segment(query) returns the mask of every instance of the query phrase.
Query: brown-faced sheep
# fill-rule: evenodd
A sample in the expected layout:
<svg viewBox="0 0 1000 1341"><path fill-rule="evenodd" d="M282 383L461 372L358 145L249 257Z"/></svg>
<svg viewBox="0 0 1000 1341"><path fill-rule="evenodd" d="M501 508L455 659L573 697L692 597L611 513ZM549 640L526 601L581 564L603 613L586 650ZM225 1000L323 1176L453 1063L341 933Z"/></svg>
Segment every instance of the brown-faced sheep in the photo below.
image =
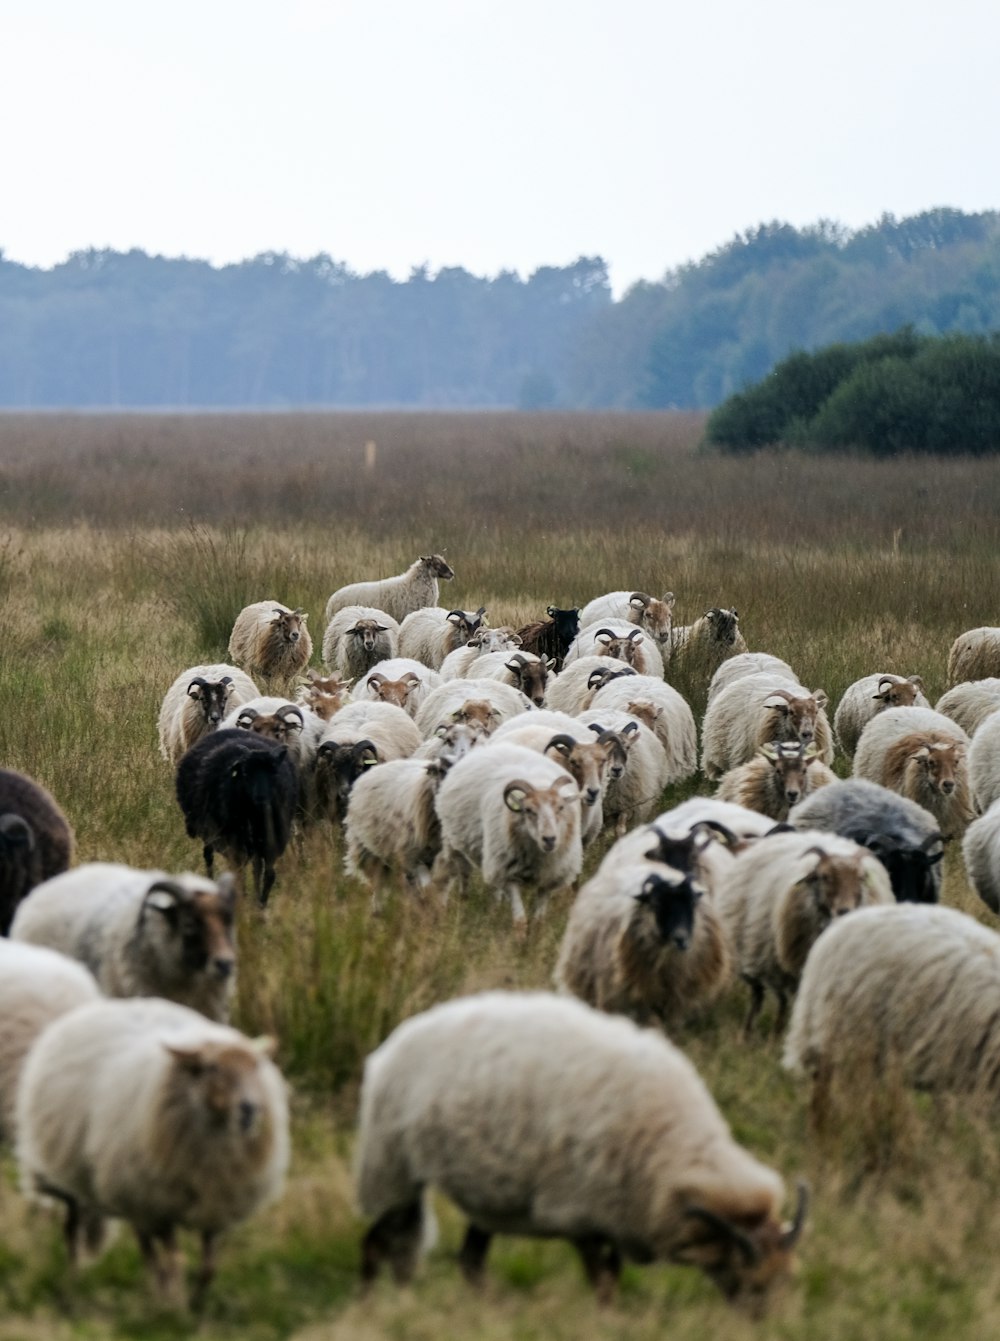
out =
<svg viewBox="0 0 1000 1341"><path fill-rule="evenodd" d="M853 775L884 786L918 803L933 815L945 837L960 837L976 813L970 783L969 737L951 719L931 709L914 707L890 709L880 713L869 722L862 732L854 758Z"/></svg>
<svg viewBox="0 0 1000 1341"><path fill-rule="evenodd" d="M276 601L266 600L247 605L237 616L229 642L229 655L234 663L261 680L290 684L304 671L312 656L312 639L306 627L307 614L300 608L292 609Z"/></svg>

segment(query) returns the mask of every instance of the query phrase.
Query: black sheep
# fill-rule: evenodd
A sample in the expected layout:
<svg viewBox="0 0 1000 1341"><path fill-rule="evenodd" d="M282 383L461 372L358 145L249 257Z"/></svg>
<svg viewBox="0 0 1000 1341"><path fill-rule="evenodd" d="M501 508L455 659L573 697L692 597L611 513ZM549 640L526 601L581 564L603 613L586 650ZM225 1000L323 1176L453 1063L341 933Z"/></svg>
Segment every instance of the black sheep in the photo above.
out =
<svg viewBox="0 0 1000 1341"><path fill-rule="evenodd" d="M579 610L575 608L563 610L552 606L547 606L548 619L535 621L518 630L517 635L521 640L521 650L535 654L544 660L554 659L556 673L562 669L566 653L579 632Z"/></svg>
<svg viewBox="0 0 1000 1341"><path fill-rule="evenodd" d="M7 935L16 907L35 885L68 869L73 851L72 829L56 802L42 786L29 777L14 770L0 769L0 935Z"/></svg>

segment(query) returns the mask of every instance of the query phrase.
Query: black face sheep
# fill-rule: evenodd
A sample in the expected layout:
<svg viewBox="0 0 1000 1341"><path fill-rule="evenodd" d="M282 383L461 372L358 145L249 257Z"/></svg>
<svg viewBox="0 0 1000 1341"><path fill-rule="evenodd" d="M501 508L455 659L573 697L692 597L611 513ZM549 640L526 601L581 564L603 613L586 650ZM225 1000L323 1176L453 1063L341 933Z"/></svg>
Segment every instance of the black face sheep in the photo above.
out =
<svg viewBox="0 0 1000 1341"><path fill-rule="evenodd" d="M517 634L521 648L546 660L554 660L556 672L561 671L567 651L579 632L580 626L579 612L577 608L563 609L547 606L547 620L536 620L518 629Z"/></svg>
<svg viewBox="0 0 1000 1341"><path fill-rule="evenodd" d="M728 770L752 759L761 745L776 741L797 740L806 745L815 742L818 756L824 764L831 765L834 757L832 732L825 711L827 696L822 689L811 691L795 683L767 673L743 676L722 689L708 704L702 726L702 769L709 780L716 780Z"/></svg>
<svg viewBox="0 0 1000 1341"><path fill-rule="evenodd" d="M0 769L0 935L6 935L18 904L37 884L67 869L72 858L74 842L72 830L64 814L47 790L28 776L10 769Z"/></svg>
<svg viewBox="0 0 1000 1341"><path fill-rule="evenodd" d="M916 802L934 815L945 837L960 837L975 814L971 788L969 739L959 726L947 717L928 708L911 707L890 709L881 712L866 725L859 740L853 764L854 775L885 786Z"/></svg>
<svg viewBox="0 0 1000 1341"><path fill-rule="evenodd" d="M258 689L250 677L237 667L223 663L194 666L177 676L167 691L161 706L158 722L160 754L174 767L188 748L204 735L217 729L228 713L258 695Z"/></svg>
<svg viewBox="0 0 1000 1341"><path fill-rule="evenodd" d="M206 869L211 877L216 850L240 870L250 861L258 903L265 906L275 879L274 865L288 845L298 799L298 772L287 748L246 730L219 730L196 743L179 762L176 783L177 800L184 815L188 836L202 839Z"/></svg>
<svg viewBox="0 0 1000 1341"><path fill-rule="evenodd" d="M181 1303L181 1261L175 1240L178 1228L198 1230L203 1246L196 1286L199 1296L213 1278L217 1236L281 1194L289 1157L288 1108L284 1081L268 1057L271 1040L252 1040L179 1005L154 998L99 1002L77 1008L53 1022L38 1039L23 1067L16 1111L18 1157L24 1191L60 1199L67 1207L66 1237L71 1256L76 1256L82 1220L103 1216L123 1218L135 1229L144 1257L166 1296Z"/></svg>
<svg viewBox="0 0 1000 1341"><path fill-rule="evenodd" d="M839 747L848 757L852 757L863 729L874 716L888 708L917 706L925 708L931 706L923 692L923 681L919 675L904 677L895 674L881 673L866 676L848 686L838 704L833 721L834 731Z"/></svg>
<svg viewBox="0 0 1000 1341"><path fill-rule="evenodd" d="M439 580L451 581L454 577L453 570L441 555L433 554L419 557L403 574L379 580L354 583L338 589L328 599L325 610L325 620L328 625L335 614L347 605L363 605L383 610L400 624L410 612L428 606L437 606L439 599Z"/></svg>
<svg viewBox="0 0 1000 1341"><path fill-rule="evenodd" d="M491 1239L496 1233L566 1238L578 1249L589 1281L603 1299L614 1291L623 1259L685 1263L704 1270L731 1302L760 1312L771 1291L788 1275L805 1214L804 1188L793 1224L780 1223L783 1180L736 1143L703 1082L685 1055L657 1033L557 995L488 993L444 1003L404 1022L367 1060L362 1088L356 1164L361 1211L373 1221L362 1245L362 1276L369 1281L388 1263L400 1283L409 1280L434 1227L427 1191L437 1187L470 1218L459 1260L467 1279L480 1281Z"/></svg>
<svg viewBox="0 0 1000 1341"><path fill-rule="evenodd" d="M494 679L512 686L524 695L538 709L543 706L550 673L555 665L521 650L515 650L484 654L472 664L476 678Z"/></svg>
<svg viewBox="0 0 1000 1341"><path fill-rule="evenodd" d="M306 627L307 614L300 608L292 609L276 601L266 600L247 605L237 616L229 642L229 653L232 661L253 676L290 684L304 671L312 656L312 639Z"/></svg>
<svg viewBox="0 0 1000 1341"><path fill-rule="evenodd" d="M315 755L312 784L315 794L317 815L336 823L343 822L352 787L367 769L375 765L409 757L419 748L423 739L412 719L401 708L382 702L360 702L349 705L327 723Z"/></svg>
<svg viewBox="0 0 1000 1341"><path fill-rule="evenodd" d="M159 996L184 1004L215 1020L227 1021L235 983L236 956L233 933L236 894L232 877L225 874L218 883L190 874L171 875L161 871L146 871L111 863L87 863L39 885L20 907L11 928L12 939L49 947L85 964L107 996Z"/></svg>
<svg viewBox="0 0 1000 1341"><path fill-rule="evenodd" d="M322 641L322 658L325 665L338 675L352 680L362 677L379 662L399 655L399 624L386 613L373 607L353 605L339 610L327 626Z"/></svg>
<svg viewBox="0 0 1000 1341"><path fill-rule="evenodd" d="M717 792L719 798L756 810L776 821L786 820L792 807L817 789L836 781L836 775L817 756L815 743L805 746L799 741L778 741L761 746L755 758L728 771L721 779Z"/></svg>
<svg viewBox="0 0 1000 1341"><path fill-rule="evenodd" d="M663 658L673 669L680 665L694 665L710 678L721 662L730 657L747 651L747 646L738 625L738 613L735 608L713 607L691 625L674 628Z"/></svg>

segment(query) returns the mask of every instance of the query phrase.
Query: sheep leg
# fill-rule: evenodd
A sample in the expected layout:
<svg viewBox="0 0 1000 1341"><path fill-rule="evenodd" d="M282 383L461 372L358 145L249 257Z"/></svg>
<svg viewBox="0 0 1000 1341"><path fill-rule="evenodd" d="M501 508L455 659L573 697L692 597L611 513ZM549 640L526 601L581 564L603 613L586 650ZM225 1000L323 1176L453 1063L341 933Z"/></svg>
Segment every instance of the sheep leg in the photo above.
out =
<svg viewBox="0 0 1000 1341"><path fill-rule="evenodd" d="M601 1236L594 1235L574 1239L573 1243L581 1258L588 1281L596 1293L599 1303L607 1304L612 1301L616 1293L622 1265L621 1255L615 1244Z"/></svg>
<svg viewBox="0 0 1000 1341"><path fill-rule="evenodd" d="M192 1308L197 1309L202 1306L207 1290L215 1276L216 1268L216 1235L210 1231L203 1231L201 1237L201 1258L199 1268L195 1280L194 1291L192 1297Z"/></svg>
<svg viewBox="0 0 1000 1341"><path fill-rule="evenodd" d="M787 1020L788 1010L788 998L786 992L778 991L778 1011L773 1028L773 1036L778 1037L783 1031Z"/></svg>
<svg viewBox="0 0 1000 1341"><path fill-rule="evenodd" d="M214 877L214 851L212 843L203 845L203 858L205 865L207 874L210 879Z"/></svg>
<svg viewBox="0 0 1000 1341"><path fill-rule="evenodd" d="M419 1200L392 1208L381 1216L366 1233L362 1242L361 1278L366 1285L375 1279L384 1260L388 1261L397 1284L405 1284L411 1279L419 1253L423 1224L423 1207Z"/></svg>
<svg viewBox="0 0 1000 1341"><path fill-rule="evenodd" d="M520 886L514 882L509 882L506 886L504 891L497 891L497 898L503 897L501 893L505 892L511 907L514 926L517 931L522 933L526 930L527 922L526 914L521 894Z"/></svg>
<svg viewBox="0 0 1000 1341"><path fill-rule="evenodd" d="M486 1257L493 1237L491 1233L470 1222L467 1228L459 1254L458 1261L466 1282L477 1287L482 1284Z"/></svg>
<svg viewBox="0 0 1000 1341"><path fill-rule="evenodd" d="M141 1252L147 1268L153 1277L158 1291L163 1298L179 1307L184 1306L183 1275L183 1263L173 1226L157 1234L136 1230ZM162 1254L157 1250L157 1238L161 1241L164 1250Z"/></svg>
<svg viewBox="0 0 1000 1341"><path fill-rule="evenodd" d="M762 1007L764 998L764 988L759 982L751 982L749 986L751 991L751 1001L743 1028L743 1036L744 1040L749 1038L753 1030L756 1019Z"/></svg>

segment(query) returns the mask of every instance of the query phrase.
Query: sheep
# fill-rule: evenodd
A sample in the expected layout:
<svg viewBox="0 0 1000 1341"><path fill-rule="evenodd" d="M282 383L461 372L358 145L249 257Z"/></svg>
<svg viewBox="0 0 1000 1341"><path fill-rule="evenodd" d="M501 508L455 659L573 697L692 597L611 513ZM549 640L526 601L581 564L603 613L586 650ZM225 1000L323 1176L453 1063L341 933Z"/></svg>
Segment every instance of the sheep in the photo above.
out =
<svg viewBox="0 0 1000 1341"><path fill-rule="evenodd" d="M430 737L422 741L411 757L427 761L438 760L443 754L451 756L453 762L486 739L479 723L466 723L457 721L440 725Z"/></svg>
<svg viewBox="0 0 1000 1341"><path fill-rule="evenodd" d="M929 708L889 708L872 719L862 731L854 758L853 775L881 784L920 804L934 816L944 837L960 837L975 813L970 786L969 738L955 722ZM989 802L978 797L983 805Z"/></svg>
<svg viewBox="0 0 1000 1341"><path fill-rule="evenodd" d="M16 1093L21 1067L34 1040L53 1019L77 1006L99 999L100 993L92 974L82 965L53 950L8 940L0 940L0 1131L0 1141L13 1141Z"/></svg>
<svg viewBox="0 0 1000 1341"><path fill-rule="evenodd" d="M322 676L315 668L309 667L306 672L307 680L298 686L295 701L300 706L307 707L323 720L327 722L345 703L348 691L354 681L334 675Z"/></svg>
<svg viewBox="0 0 1000 1341"><path fill-rule="evenodd" d="M962 849L968 878L974 890L986 905L995 913L1000 913L1000 799L992 803L983 815L970 824L964 836Z"/></svg>
<svg viewBox="0 0 1000 1341"><path fill-rule="evenodd" d="M523 929L526 919L521 889L528 884L536 890L535 913L540 916L551 893L573 884L582 866L581 815L578 787L566 770L547 757L517 745L498 743L471 751L451 768L438 791L437 808L441 826L442 844L431 875L440 888L464 881L469 872L478 869L497 899L507 898L515 925Z"/></svg>
<svg viewBox="0 0 1000 1341"><path fill-rule="evenodd" d="M886 867L896 901L936 902L940 896L943 841L936 819L919 804L880 785L860 778L834 781L800 802L790 811L789 824L798 829L817 829L832 832L866 846Z"/></svg>
<svg viewBox="0 0 1000 1341"><path fill-rule="evenodd" d="M861 732L871 718L888 708L915 706L929 708L930 704L923 692L923 680L918 674L905 677L888 673L867 675L848 686L838 704L833 721L834 733L841 751L850 759L854 755Z"/></svg>
<svg viewBox="0 0 1000 1341"><path fill-rule="evenodd" d="M644 861L603 866L579 891L571 909L554 974L555 986L604 1011L626 1014L640 1024L657 1021L673 1035L687 1017L716 1000L733 977L733 956L720 919L698 878L657 861Z"/></svg>
<svg viewBox="0 0 1000 1341"><path fill-rule="evenodd" d="M212 877L216 849L239 869L250 861L259 905L265 907L275 880L275 864L288 845L299 792L297 768L286 747L259 735L236 729L219 730L197 742L180 760L176 777L176 793L189 838L201 838L206 871Z"/></svg>
<svg viewBox="0 0 1000 1341"><path fill-rule="evenodd" d="M201 1259L195 1294L199 1300L214 1276L216 1237L281 1194L289 1159L288 1101L283 1079L268 1055L274 1046L270 1039L251 1040L176 1003L153 999L99 1001L78 1007L50 1023L31 1050L22 1071L16 1106L17 1152L24 1191L59 1198L67 1207L65 1238L75 1262L83 1220L103 1216L125 1218L135 1229L144 1258L166 1296L180 1303L182 1263L175 1244L175 1230L187 1227L201 1232Z"/></svg>
<svg viewBox="0 0 1000 1341"><path fill-rule="evenodd" d="M793 1224L781 1226L777 1217L784 1193L782 1179L736 1144L699 1074L684 1054L661 1035L556 994L492 992L445 1002L406 1021L366 1060L361 1094L356 1166L360 1211L373 1221L362 1243L362 1278L370 1282L387 1261L400 1284L409 1280L435 1229L426 1189L439 1187L470 1219L458 1261L468 1281L479 1283L494 1233L565 1237L575 1245L598 1297L607 1299L617 1284L622 1258L697 1264L731 1302L760 1311L770 1291L789 1271L807 1210L804 1185Z"/></svg>
<svg viewBox="0 0 1000 1341"><path fill-rule="evenodd" d="M517 689L498 680L471 678L463 678L445 682L430 693L418 709L414 720L418 729L425 738L433 734L439 727L457 721L479 726L483 734L490 735L501 722L532 709L531 701Z"/></svg>
<svg viewBox="0 0 1000 1341"><path fill-rule="evenodd" d="M258 696L237 707L221 722L221 729L238 729L248 731L287 746L297 770L299 783L297 814L301 822L310 823L315 817L316 801L313 780L315 758L324 729L324 720L306 705L293 702L289 699L275 696Z"/></svg>
<svg viewBox="0 0 1000 1341"><path fill-rule="evenodd" d="M672 628L672 616L675 603L674 593L667 591L660 600L642 591L615 591L591 600L579 613L580 628L586 628L593 624L611 620L628 621L642 629L662 648L670 643Z"/></svg>
<svg viewBox="0 0 1000 1341"><path fill-rule="evenodd" d="M953 643L949 653L947 668L948 684L953 686L966 681L980 680L1000 676L1000 627L984 626L961 633Z"/></svg>
<svg viewBox="0 0 1000 1341"><path fill-rule="evenodd" d="M626 664L609 658L594 655L580 658L564 667L556 677L548 682L546 690L546 707L573 715L589 707L593 696L602 685L614 677L636 675L636 671Z"/></svg>
<svg viewBox="0 0 1000 1341"><path fill-rule="evenodd" d="M807 958L784 1049L783 1066L812 1082L811 1111L817 1126L831 1109L832 1083L839 1078L849 1086L849 1102L878 1087L887 1071L917 1089L977 1095L995 1105L1000 1093L1000 936L967 915L950 907L908 904L893 908L863 908L825 933Z"/></svg>
<svg viewBox="0 0 1000 1341"><path fill-rule="evenodd" d="M768 673L743 676L720 691L707 707L702 726L702 768L708 780L717 781L727 770L752 759L760 746L774 741L798 740L807 745L815 741L819 760L829 766L833 763L834 751L832 734L825 710L827 696L821 688L811 692L796 683Z"/></svg>
<svg viewBox="0 0 1000 1341"><path fill-rule="evenodd" d="M590 700L589 709L596 712L611 708L627 712L637 717L652 729L666 752L668 766L667 785L687 779L697 772L697 729L693 713L688 703L677 690L658 677L638 675L634 677L618 677L599 685Z"/></svg>
<svg viewBox="0 0 1000 1341"><path fill-rule="evenodd" d="M442 681L468 677L474 664L480 657L492 652L509 652L521 648L521 638L508 626L501 626L497 628L480 628L470 639L467 644L452 651L446 656L439 669L439 673Z"/></svg>
<svg viewBox="0 0 1000 1341"><path fill-rule="evenodd" d="M696 825L706 823L719 826L733 834L738 843L767 835L774 830L775 824L770 818L736 803L726 801L716 797L695 796L662 813L653 820L651 827L663 829L673 829L679 826L690 829Z"/></svg>
<svg viewBox="0 0 1000 1341"><path fill-rule="evenodd" d="M626 620L610 620L584 626L567 652L565 662L567 666L586 656L597 655L622 661L631 666L640 674L663 678L663 658L657 643L636 626Z"/></svg>
<svg viewBox="0 0 1000 1341"><path fill-rule="evenodd" d="M969 747L968 758L968 774L974 799L981 812L987 810L1000 795L1000 715L994 713L986 717L977 729Z"/></svg>
<svg viewBox="0 0 1000 1341"><path fill-rule="evenodd" d="M959 725L971 738L988 715L1000 709L1000 678L988 678L983 680L962 682L949 690L935 703L935 710L949 717Z"/></svg>
<svg viewBox="0 0 1000 1341"><path fill-rule="evenodd" d="M237 616L229 642L229 654L233 662L244 669L252 676L258 676L263 680L290 684L308 666L312 653L312 640L306 625L307 615L300 606L293 610L276 601L266 600L247 605Z"/></svg>
<svg viewBox="0 0 1000 1341"><path fill-rule="evenodd" d="M432 606L411 612L401 623L399 635L399 654L418 661L438 672L448 654L468 643L481 627L486 612L484 605L474 612L458 609L446 610L442 607Z"/></svg>
<svg viewBox="0 0 1000 1341"><path fill-rule="evenodd" d="M349 798L355 782L371 767L411 756L423 740L413 721L402 709L388 703L370 702L348 705L327 724L316 753L314 783L317 812L333 822L343 822L347 811Z"/></svg>
<svg viewBox="0 0 1000 1341"><path fill-rule="evenodd" d="M86 965L104 994L111 997L158 996L176 1001L219 1021L228 1021L235 985L236 954L234 940L235 888L232 877L224 874L217 883L189 873L173 875L157 870L139 870L120 864L97 862L79 866L39 885L20 907L11 928L12 939L50 948Z"/></svg>
<svg viewBox="0 0 1000 1341"><path fill-rule="evenodd" d="M6 936L18 905L38 883L67 870L73 857L74 839L72 828L56 801L44 787L33 779L15 770L0 768L0 936Z"/></svg>
<svg viewBox="0 0 1000 1341"><path fill-rule="evenodd" d="M404 573L384 579L354 583L340 588L329 597L325 609L325 620L328 625L335 614L347 605L364 605L382 610L401 624L409 613L427 606L437 606L439 599L439 580L451 581L456 574L441 555L433 554L417 558Z"/></svg>
<svg viewBox="0 0 1000 1341"><path fill-rule="evenodd" d="M761 746L755 758L728 771L721 779L716 793L719 798L756 810L776 821L788 819L790 808L816 790L837 780L835 773L817 758L815 744L805 745L798 741L779 741Z"/></svg>
<svg viewBox="0 0 1000 1341"><path fill-rule="evenodd" d="M627 829L649 817L657 806L670 774L670 760L653 730L634 714L606 707L602 709L591 709L579 714L579 720L593 729L598 735L606 731L613 731L626 746L627 760L622 777L610 779L604 798L604 821L615 820L615 834L620 837Z"/></svg>
<svg viewBox="0 0 1000 1341"><path fill-rule="evenodd" d="M389 703L404 709L411 717L415 717L419 709L431 692L442 684L440 674L416 659L404 657L395 657L379 663L356 682L351 693L351 702L378 701Z"/></svg>
<svg viewBox="0 0 1000 1341"><path fill-rule="evenodd" d="M549 674L555 662L547 662L530 653L516 650L507 652L503 651L484 654L473 663L472 669L477 678L492 679L511 685L522 693L538 708L544 703Z"/></svg>
<svg viewBox="0 0 1000 1341"><path fill-rule="evenodd" d="M228 712L257 696L259 691L251 678L237 667L223 663L195 666L177 676L164 697L158 719L160 755L173 767L196 740L218 727Z"/></svg>
<svg viewBox="0 0 1000 1341"><path fill-rule="evenodd" d="M852 841L814 829L773 834L739 852L717 897L717 907L735 952L739 973L751 989L751 1002L744 1026L745 1037L750 1035L768 987L778 998L778 1012L774 1027L776 1035L785 1025L789 993L794 992L811 946L832 920L868 904L894 902L888 872L871 852Z"/></svg>
<svg viewBox="0 0 1000 1341"><path fill-rule="evenodd" d="M352 605L339 610L327 626L323 636L322 649L322 662L339 676L352 680L362 677L379 662L399 656L400 626L390 615L373 607Z"/></svg>
<svg viewBox="0 0 1000 1341"><path fill-rule="evenodd" d="M714 672L709 683L707 701L711 702L720 691L736 680L752 674L768 673L799 683L799 678L789 665L778 657L765 653L742 652L734 655L723 661Z"/></svg>
<svg viewBox="0 0 1000 1341"><path fill-rule="evenodd" d="M734 655L748 652L746 642L738 627L738 613L735 608L712 607L691 625L673 628L669 643L664 649L664 661L670 665L672 672L682 665L693 665L707 674L709 678L724 660Z"/></svg>
<svg viewBox="0 0 1000 1341"><path fill-rule="evenodd" d="M554 659L556 673L562 670L566 653L579 632L580 626L579 610L575 608L561 609L550 605L546 609L547 619L534 621L516 630L522 648L546 660Z"/></svg>
<svg viewBox="0 0 1000 1341"><path fill-rule="evenodd" d="M742 849L745 841L724 823L714 818L675 818L684 808L680 807L636 828L620 838L607 850L598 870L599 874L642 862L657 862L670 867L676 872L693 877L711 899L726 877L736 852ZM717 802L713 804L737 815L744 813L752 817L754 812L744 812L742 807Z"/></svg>

